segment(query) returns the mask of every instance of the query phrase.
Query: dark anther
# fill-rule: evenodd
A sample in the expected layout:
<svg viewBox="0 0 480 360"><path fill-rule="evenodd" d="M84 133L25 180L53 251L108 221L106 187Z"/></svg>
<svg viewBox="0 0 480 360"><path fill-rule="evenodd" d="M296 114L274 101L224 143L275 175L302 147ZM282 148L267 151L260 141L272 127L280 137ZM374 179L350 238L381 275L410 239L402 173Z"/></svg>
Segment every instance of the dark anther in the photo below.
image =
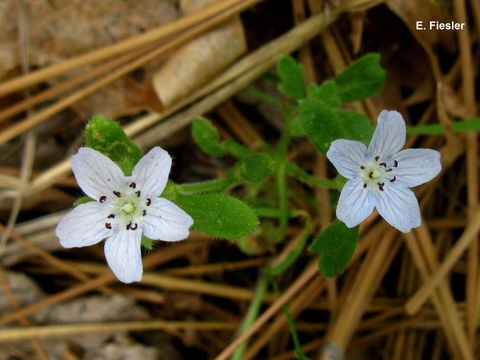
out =
<svg viewBox="0 0 480 360"><path fill-rule="evenodd" d="M376 156L375 159L375 161L378 161L379 157L380 156Z"/></svg>
<svg viewBox="0 0 480 360"><path fill-rule="evenodd" d="M143 214L142 212L143 216L146 216L146 210L143 210Z"/></svg>
<svg viewBox="0 0 480 360"><path fill-rule="evenodd" d="M102 196L99 198L99 202L102 203L106 201L107 197L106 196Z"/></svg>
<svg viewBox="0 0 480 360"><path fill-rule="evenodd" d="M107 217L110 218L115 218L115 215L113 214L111 214Z"/></svg>
<svg viewBox="0 0 480 360"><path fill-rule="evenodd" d="M129 230L130 229L132 224L130 223L126 225L126 229Z"/></svg>
<svg viewBox="0 0 480 360"><path fill-rule="evenodd" d="M394 165L392 166L397 167L398 167L398 161L396 160L394 160Z"/></svg>
<svg viewBox="0 0 480 360"><path fill-rule="evenodd" d="M136 230L138 226L136 222L135 224L130 227L130 230Z"/></svg>
<svg viewBox="0 0 480 360"><path fill-rule="evenodd" d="M121 193L117 191L113 191L113 194L117 196L118 197L122 196L121 195Z"/></svg>
<svg viewBox="0 0 480 360"><path fill-rule="evenodd" d="M393 178L388 181L393 182L396 180L396 176L393 177Z"/></svg>
<svg viewBox="0 0 480 360"><path fill-rule="evenodd" d="M383 183L378 183L379 189L380 191L384 191L383 186L384 188L384 183L382 182Z"/></svg>
<svg viewBox="0 0 480 360"><path fill-rule="evenodd" d="M383 166L386 168L387 166L387 164L383 162L378 165Z"/></svg>
<svg viewBox="0 0 480 360"><path fill-rule="evenodd" d="M365 168L362 164L360 167L362 170L365 169Z"/></svg>
<svg viewBox="0 0 480 360"><path fill-rule="evenodd" d="M111 223L105 223L105 227L108 229L112 229Z"/></svg>
<svg viewBox="0 0 480 360"><path fill-rule="evenodd" d="M138 196L136 197L140 197L141 193L140 191L136 191L135 194Z"/></svg>
<svg viewBox="0 0 480 360"><path fill-rule="evenodd" d="M151 204L151 199L147 198L146 201L146 206L150 206Z"/></svg>
<svg viewBox="0 0 480 360"><path fill-rule="evenodd" d="M388 172L392 171L392 169L390 168L385 171Z"/></svg>
<svg viewBox="0 0 480 360"><path fill-rule="evenodd" d="M364 182L363 188L366 188L367 186L366 182L365 184Z"/></svg>
<svg viewBox="0 0 480 360"><path fill-rule="evenodd" d="M131 188L135 189L136 188L136 184L137 183L133 182L128 186Z"/></svg>
<svg viewBox="0 0 480 360"><path fill-rule="evenodd" d="M369 178L373 178L373 172L370 172L369 174Z"/></svg>

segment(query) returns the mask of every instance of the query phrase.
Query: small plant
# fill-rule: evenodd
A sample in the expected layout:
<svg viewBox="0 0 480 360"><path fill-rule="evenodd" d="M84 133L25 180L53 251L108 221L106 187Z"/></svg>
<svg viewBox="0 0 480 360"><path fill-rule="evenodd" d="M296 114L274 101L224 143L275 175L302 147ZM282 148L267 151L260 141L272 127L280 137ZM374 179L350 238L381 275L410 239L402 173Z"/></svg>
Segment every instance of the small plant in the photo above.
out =
<svg viewBox="0 0 480 360"><path fill-rule="evenodd" d="M262 298L269 284L277 292L276 278L294 264L304 252L309 239L313 238L308 250L319 255L319 271L327 277L335 277L345 269L354 254L358 238L358 225L376 208L386 221L404 233L421 224L421 218L418 203L410 187L419 185L435 177L441 169L439 152L428 149L400 149L405 145L406 125L400 113L393 111L381 111L376 129L363 114L340 108L342 104L363 100L376 93L384 86L385 74L378 54L366 54L333 79L306 87L302 66L289 56L282 56L278 63L278 88L285 96L280 100L256 91L257 95L282 107L285 126L276 144L260 143L256 152L232 140L220 141L217 131L208 119L199 117L192 121L192 136L204 153L213 157L232 156L236 161L222 177L199 183L176 184L168 180L171 158L165 150L155 147L144 155L115 122L101 117L91 118L85 130L86 144L72 159L72 168L80 186L87 196L78 200L75 207L58 225L56 232L63 247L88 246L106 238L105 251L107 262L119 280L125 282L140 281L142 275L140 244L151 250L152 240L177 241L187 237L191 228L219 238L231 239L247 254L254 255L266 248L285 242L288 228L293 222L303 224L304 230L301 237L283 258L267 266L261 279L242 329L246 331L258 313ZM335 196L340 190L335 220L320 234L313 234L312 220L319 206L311 202L312 213L292 206L298 194L289 186L295 182L313 188L318 186L330 189ZM326 155L341 175L333 179L319 179L287 157L293 142L297 143L308 137L317 150ZM284 306L298 359L308 359L301 351L293 319ZM232 359L241 359L245 347L239 347ZM236 197L225 195L236 188Z"/></svg>

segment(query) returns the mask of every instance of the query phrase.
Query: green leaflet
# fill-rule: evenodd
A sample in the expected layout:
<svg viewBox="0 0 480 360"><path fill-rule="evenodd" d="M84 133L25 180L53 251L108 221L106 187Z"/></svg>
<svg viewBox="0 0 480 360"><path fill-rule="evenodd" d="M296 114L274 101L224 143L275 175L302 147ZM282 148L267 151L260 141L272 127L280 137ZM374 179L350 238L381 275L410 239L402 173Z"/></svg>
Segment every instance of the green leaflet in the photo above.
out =
<svg viewBox="0 0 480 360"><path fill-rule="evenodd" d="M303 128L314 144L322 153L327 153L330 143L336 139L345 138L344 130L335 114L326 103L320 100L308 98L300 101L299 108L299 116L298 118L301 123Z"/></svg>
<svg viewBox="0 0 480 360"><path fill-rule="evenodd" d="M210 121L204 118L195 118L192 122L192 135L195 141L200 148L208 155L216 157L224 156L226 154L224 146L219 142L219 137L217 131Z"/></svg>
<svg viewBox="0 0 480 360"><path fill-rule="evenodd" d="M369 119L363 114L347 110L333 110L339 124L343 129L345 134L345 139L356 140L365 143L369 143L374 132L374 128L371 124Z"/></svg>
<svg viewBox="0 0 480 360"><path fill-rule="evenodd" d="M321 252L321 255L319 265L320 272L327 277L334 277L340 274L347 266L355 250L358 238L358 226L353 228L349 228L342 222L338 220L335 220L319 235L314 239L308 250L314 252Z"/></svg>
<svg viewBox="0 0 480 360"><path fill-rule="evenodd" d="M340 106L342 102L340 98L337 93L337 87L334 81L330 80L331 81L324 81L321 85L311 84L308 90L308 96L309 98L323 101L324 103L333 108Z"/></svg>
<svg viewBox="0 0 480 360"><path fill-rule="evenodd" d="M141 151L127 136L120 125L109 119L99 116L95 116L89 121L85 130L85 137L87 146L93 148L109 158L118 165L126 176L130 176L136 163L140 160L143 155Z"/></svg>
<svg viewBox="0 0 480 360"><path fill-rule="evenodd" d="M384 69L380 65L380 55L375 53L371 53L363 56L353 63L341 73L335 77L335 82L338 95L342 102L349 102L362 100L373 95L382 89L384 84L386 73Z"/></svg>

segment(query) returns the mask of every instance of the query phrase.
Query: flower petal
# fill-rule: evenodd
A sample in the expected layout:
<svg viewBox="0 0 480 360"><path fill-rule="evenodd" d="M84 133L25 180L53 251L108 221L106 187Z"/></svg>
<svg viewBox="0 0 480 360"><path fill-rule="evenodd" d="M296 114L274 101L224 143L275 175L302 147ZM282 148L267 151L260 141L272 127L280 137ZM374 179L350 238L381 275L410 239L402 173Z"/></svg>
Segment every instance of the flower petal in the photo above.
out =
<svg viewBox="0 0 480 360"><path fill-rule="evenodd" d="M77 206L62 219L58 224L55 230L55 234L59 239L62 246L66 248L89 246L97 243L103 239L109 236L112 230L106 229L105 225L108 214L108 207L97 202L89 202Z"/></svg>
<svg viewBox="0 0 480 360"><path fill-rule="evenodd" d="M421 217L418 202L413 192L405 186L401 184L386 184L383 191L376 192L375 201L375 206L382 217L390 224L402 232L409 232L413 228L420 226L421 222Z"/></svg>
<svg viewBox="0 0 480 360"><path fill-rule="evenodd" d="M132 181L136 183L138 187L143 191L146 196L153 198L158 197L163 191L168 180L168 176L170 171L172 160L168 153L160 147L154 147L137 163L132 173Z"/></svg>
<svg viewBox="0 0 480 360"><path fill-rule="evenodd" d="M124 176L121 170L114 162L104 155L97 151L87 147L81 147L77 154L73 156L71 160L72 170L79 185L86 194L92 198L97 200L102 196L111 196L113 191L118 191L123 188L125 183Z"/></svg>
<svg viewBox="0 0 480 360"><path fill-rule="evenodd" d="M189 229L193 222L192 218L185 212L175 204L163 198L157 198L152 202L151 206L147 208L147 214L143 220L142 223L144 235L151 239L159 239L165 241L176 241L185 239L189 234Z"/></svg>
<svg viewBox="0 0 480 360"><path fill-rule="evenodd" d="M394 158L398 161L398 166L393 170L392 175L396 176L399 183L409 187L417 186L426 182L432 179L441 171L440 154L439 152L431 149L408 149L400 151Z"/></svg>
<svg viewBox="0 0 480 360"><path fill-rule="evenodd" d="M355 178L347 182L341 192L336 211L337 218L345 223L350 228L359 224L372 213L374 206L374 199L371 193L372 190L363 188L363 181L359 178Z"/></svg>
<svg viewBox="0 0 480 360"><path fill-rule="evenodd" d="M388 160L390 156L396 153L404 146L406 138L406 129L405 122L400 112L383 110L378 117L378 123L371 142L368 148L368 157L372 158L380 155L381 160Z"/></svg>
<svg viewBox="0 0 480 360"><path fill-rule="evenodd" d="M104 249L107 262L112 271L119 280L125 283L130 283L136 281L141 281L143 270L141 255L141 238L142 232L138 230L134 231L121 229L116 232L106 240Z"/></svg>
<svg viewBox="0 0 480 360"><path fill-rule="evenodd" d="M359 175L360 167L365 160L367 149L365 145L357 141L340 139L333 141L326 155L327 157L341 175L350 179Z"/></svg>

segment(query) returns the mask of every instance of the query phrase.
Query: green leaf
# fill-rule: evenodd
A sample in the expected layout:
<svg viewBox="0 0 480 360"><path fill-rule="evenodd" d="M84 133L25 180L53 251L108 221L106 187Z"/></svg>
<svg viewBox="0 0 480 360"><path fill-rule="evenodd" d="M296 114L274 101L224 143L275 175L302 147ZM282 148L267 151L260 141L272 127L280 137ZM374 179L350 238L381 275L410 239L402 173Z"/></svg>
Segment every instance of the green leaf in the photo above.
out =
<svg viewBox="0 0 480 360"><path fill-rule="evenodd" d="M371 124L369 119L364 115L360 113L355 112L346 110L333 110L335 115L344 131L346 139L355 140L366 143L370 142L372 135L373 137L374 128Z"/></svg>
<svg viewBox="0 0 480 360"><path fill-rule="evenodd" d="M299 107L299 118L307 134L315 145L322 153L326 153L332 141L339 138L345 138L343 130L336 116L329 106L322 101L308 98L310 99L301 100Z"/></svg>
<svg viewBox="0 0 480 360"><path fill-rule="evenodd" d="M335 220L319 235L314 239L308 250L314 252L321 252L322 254L320 258L319 265L320 272L327 277L334 277L340 274L348 264L355 250L358 238L358 226L353 228L349 228L342 222L338 220Z"/></svg>
<svg viewBox="0 0 480 360"><path fill-rule="evenodd" d="M90 202L95 200L91 198L88 196L84 196L76 200L73 204L75 206L76 206Z"/></svg>
<svg viewBox="0 0 480 360"><path fill-rule="evenodd" d="M337 93L342 102L349 102L362 100L371 96L381 90L384 84L386 74L384 69L380 65L380 54L371 53L365 55L357 60L335 78L335 83L337 86Z"/></svg>
<svg viewBox="0 0 480 360"><path fill-rule="evenodd" d="M210 194L188 195L179 194L176 200L178 205L193 218L194 222L193 228L216 237L231 239L239 238L254 230L258 226L259 222L255 214L251 208L239 200L222 194Z"/></svg>
<svg viewBox="0 0 480 360"><path fill-rule="evenodd" d="M99 116L95 116L89 121L85 130L86 145L96 150L108 157L118 165L126 176L130 176L135 164L141 159L143 155L141 151L127 136L120 125L109 119Z"/></svg>
<svg viewBox="0 0 480 360"><path fill-rule="evenodd" d="M210 121L204 118L195 118L192 122L192 135L195 141L200 148L207 154L211 156L218 157L225 155L225 150L223 145L219 141L219 137L217 131Z"/></svg>
<svg viewBox="0 0 480 360"><path fill-rule="evenodd" d="M308 90L308 97L314 99L320 100L327 104L328 106L332 107L336 107L340 106L342 102L337 93L337 88L335 82L330 80L324 82L319 86L315 84L311 84Z"/></svg>
<svg viewBox="0 0 480 360"><path fill-rule="evenodd" d="M306 97L306 87L304 77L302 64L297 63L291 56L285 55L280 58L278 62L277 67L278 74L280 78L280 83L278 87L279 91L286 95L290 96L297 100L302 99Z"/></svg>
<svg viewBox="0 0 480 360"><path fill-rule="evenodd" d="M429 125L423 125L407 126L407 134L432 135L442 134L445 132L443 127L439 124L431 124ZM473 118L473 119L461 121L456 121L451 123L452 127L455 132L476 131L480 130L480 118Z"/></svg>
<svg viewBox="0 0 480 360"><path fill-rule="evenodd" d="M141 241L141 245L147 249L150 250L152 250L153 246L153 242L152 240L148 238L143 235L142 236Z"/></svg>
<svg viewBox="0 0 480 360"><path fill-rule="evenodd" d="M232 170L232 174L237 181L260 182L265 180L271 175L273 168L273 162L270 156L265 154L253 153L255 154L248 155L240 159L237 163Z"/></svg>

